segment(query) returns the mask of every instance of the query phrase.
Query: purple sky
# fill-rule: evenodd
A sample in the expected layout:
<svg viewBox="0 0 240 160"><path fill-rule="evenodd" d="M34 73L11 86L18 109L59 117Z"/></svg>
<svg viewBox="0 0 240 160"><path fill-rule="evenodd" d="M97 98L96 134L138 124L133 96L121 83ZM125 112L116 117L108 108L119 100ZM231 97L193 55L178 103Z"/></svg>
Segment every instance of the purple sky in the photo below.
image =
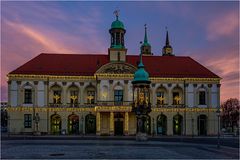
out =
<svg viewBox="0 0 240 160"><path fill-rule="evenodd" d="M107 54L107 50L110 45L110 37L108 30L115 19L113 12L116 8L120 9L120 15L119 19L124 23L126 30L125 45L128 49L128 54L139 54L139 42L143 40L144 32L144 24L146 23L148 27L148 39L152 47L152 52L156 55L160 55L165 41L165 27L168 27L170 38L170 42L176 56L190 56L205 66L218 75L223 78L221 82L221 102L232 97L239 97L239 2L165 2L161 1L157 2L135 2L130 2L1 2L1 95L1 100L7 101L7 82L6 74L43 52L60 53L68 54L72 53L79 54Z"/></svg>

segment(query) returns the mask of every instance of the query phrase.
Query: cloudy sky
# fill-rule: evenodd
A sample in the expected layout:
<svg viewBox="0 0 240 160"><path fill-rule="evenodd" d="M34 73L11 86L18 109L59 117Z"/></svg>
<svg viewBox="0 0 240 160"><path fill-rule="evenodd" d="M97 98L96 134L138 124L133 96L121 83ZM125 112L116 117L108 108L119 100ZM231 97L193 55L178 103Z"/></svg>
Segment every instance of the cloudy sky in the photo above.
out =
<svg viewBox="0 0 240 160"><path fill-rule="evenodd" d="M139 42L143 40L144 32L144 24L146 23L148 27L148 38L151 45L154 55L160 55L165 39L165 27L168 27L170 38L170 42L174 50L174 54L178 56L190 56L205 66L218 75L223 78L221 82L221 102L231 97L239 97L239 83L239 2L171 2L156 1L154 2L130 2L1 2L1 96L1 100L7 101L7 81L6 74L43 52L48 53L81 54L107 54L107 50L110 45L110 36L108 32L111 22L115 20L113 13L114 10L119 9L121 13L119 19L123 22L127 31L126 33L125 44L128 49L128 54L139 54Z"/></svg>

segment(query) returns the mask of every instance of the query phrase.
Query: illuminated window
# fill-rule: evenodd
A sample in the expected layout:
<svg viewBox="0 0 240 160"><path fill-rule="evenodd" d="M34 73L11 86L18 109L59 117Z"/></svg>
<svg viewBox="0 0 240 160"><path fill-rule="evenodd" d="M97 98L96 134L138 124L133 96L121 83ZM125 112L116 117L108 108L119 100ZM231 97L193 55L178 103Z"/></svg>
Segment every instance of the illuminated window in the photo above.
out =
<svg viewBox="0 0 240 160"><path fill-rule="evenodd" d="M70 91L70 102L71 104L75 104L78 103L78 91Z"/></svg>
<svg viewBox="0 0 240 160"><path fill-rule="evenodd" d="M95 91L87 91L87 103L90 104L94 104L95 98Z"/></svg>
<svg viewBox="0 0 240 160"><path fill-rule="evenodd" d="M162 104L160 105L164 104L164 92L157 92L157 104Z"/></svg>
<svg viewBox="0 0 240 160"><path fill-rule="evenodd" d="M179 92L173 92L173 104L176 105L180 104L181 100L181 97L179 96Z"/></svg>
<svg viewBox="0 0 240 160"><path fill-rule="evenodd" d="M56 104L62 103L61 102L61 91L60 90L57 90L53 91L53 103Z"/></svg>

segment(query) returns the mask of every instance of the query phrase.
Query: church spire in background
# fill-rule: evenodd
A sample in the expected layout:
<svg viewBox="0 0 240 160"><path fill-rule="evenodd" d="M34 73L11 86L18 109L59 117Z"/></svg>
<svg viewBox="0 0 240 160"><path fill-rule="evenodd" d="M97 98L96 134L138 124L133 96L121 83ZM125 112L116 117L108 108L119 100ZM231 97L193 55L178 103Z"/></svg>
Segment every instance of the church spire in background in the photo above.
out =
<svg viewBox="0 0 240 160"><path fill-rule="evenodd" d="M174 55L173 52L172 54L173 50L169 42L169 37L167 27L166 28L166 38L165 45L162 50L162 55L165 56L174 56Z"/></svg>
<svg viewBox="0 0 240 160"><path fill-rule="evenodd" d="M148 41L147 34L147 25L146 24L144 25L145 29L144 42L141 47L141 53L144 55L152 55L151 50L151 46Z"/></svg>

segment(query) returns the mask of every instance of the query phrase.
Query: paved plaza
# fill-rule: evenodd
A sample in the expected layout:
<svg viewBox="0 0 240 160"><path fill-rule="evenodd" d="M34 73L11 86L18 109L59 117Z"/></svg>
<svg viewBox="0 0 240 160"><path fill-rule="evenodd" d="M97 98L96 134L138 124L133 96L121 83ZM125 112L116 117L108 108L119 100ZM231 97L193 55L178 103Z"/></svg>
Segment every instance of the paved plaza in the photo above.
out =
<svg viewBox="0 0 240 160"><path fill-rule="evenodd" d="M65 140L51 140L43 139L41 140L2 140L1 155L1 159L239 159L239 153L238 148L235 148L223 146L219 149L214 145L198 144L179 142L163 142L157 141L137 142L133 140Z"/></svg>

